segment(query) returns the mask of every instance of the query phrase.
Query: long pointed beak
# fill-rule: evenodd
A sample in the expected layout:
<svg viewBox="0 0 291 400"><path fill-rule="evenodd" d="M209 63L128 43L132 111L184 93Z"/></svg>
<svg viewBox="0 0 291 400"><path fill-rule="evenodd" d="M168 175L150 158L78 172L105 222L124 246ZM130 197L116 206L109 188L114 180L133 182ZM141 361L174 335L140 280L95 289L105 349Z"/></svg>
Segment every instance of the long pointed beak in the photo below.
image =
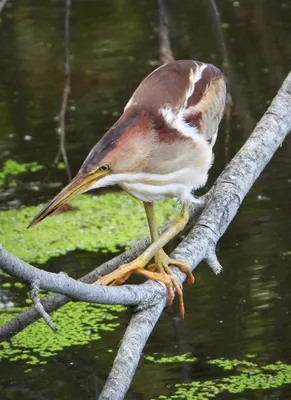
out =
<svg viewBox="0 0 291 400"><path fill-rule="evenodd" d="M96 181L100 179L107 174L107 172L97 171L91 174L87 174L82 171L80 171L76 176L60 193L39 212L31 222L28 226L28 228L35 225L51 214L57 209L65 203L77 195L84 192L90 188Z"/></svg>

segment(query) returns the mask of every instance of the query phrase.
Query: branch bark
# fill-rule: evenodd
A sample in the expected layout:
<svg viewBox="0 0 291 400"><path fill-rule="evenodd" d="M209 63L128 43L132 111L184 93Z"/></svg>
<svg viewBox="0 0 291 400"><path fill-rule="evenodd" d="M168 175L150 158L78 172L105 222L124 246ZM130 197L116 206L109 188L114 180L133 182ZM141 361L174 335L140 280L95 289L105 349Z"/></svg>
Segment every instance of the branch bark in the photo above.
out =
<svg viewBox="0 0 291 400"><path fill-rule="evenodd" d="M94 302L109 304L122 304L132 306L134 312L121 344L108 379L99 398L101 400L124 399L133 377L147 340L165 307L166 297L166 287L161 283L149 281L141 285L125 285L121 287L104 287L88 285L100 277L110 272L119 266L132 260L149 245L149 239L140 242L133 248L109 261L77 281L61 274L53 274L33 267L9 253L0 247L0 265L3 270L29 284L37 281L37 287L59 293L40 301L36 299L39 308L43 314L41 304L46 312L50 312L72 300ZM205 197L205 208L196 214L192 209L191 231L170 256L181 259L189 263L192 271L204 259L216 274L222 269L215 252L217 243L236 214L245 196L291 129L291 73L289 73L276 97L248 140L219 177L210 192ZM65 69L66 81L63 94L63 101L60 115L61 139L61 152L65 151L65 116L70 88L69 75L69 26L70 0L66 0L66 42L65 47L66 55ZM7 340L40 317L39 312L32 308L0 328L0 340ZM163 0L157 0L160 24L160 45L162 62L173 60L173 54L170 46L167 16ZM225 67L229 76L229 64L225 43L222 37L222 51ZM173 266L173 272L182 283L186 276L178 269ZM215 1L210 0L217 22L220 18ZM70 173L66 157L63 153L68 173ZM6 2L0 1L0 12Z"/></svg>
<svg viewBox="0 0 291 400"><path fill-rule="evenodd" d="M113 271L120 265L125 264L133 260L147 248L150 244L150 239L147 238L137 243L130 249L98 267L93 270L88 274L79 279L80 282L91 284L103 276ZM0 327L0 341L9 340L15 335L36 321L40 318L40 315L33 306L10 321ZM47 313L55 311L73 299L63 295L55 293L40 301ZM2 253L0 247L0 266L4 269L4 263L8 264L8 268L11 268L10 263L6 258L5 262L5 254L12 258L21 270L17 273L21 275L22 265L26 265L29 269L31 266L18 259L8 252ZM197 206L190 208L190 218L188 228L192 227L200 214L204 207L202 204L199 209ZM211 195L211 190L201 198L206 202ZM63 281L61 275L57 275L60 280L61 284L66 284L66 281ZM167 228L168 224L161 228L159 232L161 233ZM141 286L139 288L140 291Z"/></svg>
<svg viewBox="0 0 291 400"><path fill-rule="evenodd" d="M291 72L290 72L274 100L248 140L222 173L214 185L213 194L193 229L171 255L171 257L182 259L189 263L192 270L199 264L202 259L206 260L211 268L217 267L217 258L215 254L215 248L218 241L234 217L243 199L284 139L291 129ZM157 321L162 311L164 303L160 303L157 307L151 310L147 309L138 311L138 315L133 316L125 334L107 381L98 400L107 400L112 399L123 400L133 377L145 343L153 327ZM177 268L173 267L174 274L183 280L183 275Z"/></svg>
<svg viewBox="0 0 291 400"><path fill-rule="evenodd" d="M72 299L83 301L111 304L125 304L136 308L123 339L111 372L99 399L123 399L130 384L146 342L164 308L166 291L164 285L151 281L138 285L125 285L121 287L104 287L87 285L103 275L132 260L149 245L149 240L144 240L132 249L115 258L92 272L78 282L64 275L50 273L33 267L4 250L0 248L0 264L3 270L30 284L37 280L40 288L60 293L49 297L41 302L45 310L49 312L58 308ZM207 204L196 224L187 236L170 256L183 259L190 264L192 271L204 258L215 273L220 272L221 267L215 253L216 244L236 214L241 203L257 178L291 129L291 73L289 73L276 97L248 140L219 177L210 193L205 198ZM0 330L0 340L6 340L39 318L37 311L30 309L5 325ZM173 59L168 34L166 11L162 0L158 0L160 23L161 57L168 57L163 62ZM69 85L65 87L62 111L64 121ZM68 55L69 57L68 36L66 33L66 76L69 76ZM173 266L173 271L182 283L186 276ZM71 0L67 0L66 30L68 34L68 20Z"/></svg>
<svg viewBox="0 0 291 400"><path fill-rule="evenodd" d="M175 258L180 258L189 263L192 271L204 258L214 271L218 273L219 264L215 254L215 248L218 240L223 234L234 217L243 199L286 136L291 129L291 73L289 73L276 97L248 140L219 177L210 193L205 198L206 205L193 229L171 255ZM163 284L149 281L141 285L127 285L120 287L95 287L72 279L63 275L49 273L30 266L16 257L2 249L0 253L0 264L3 270L30 284L38 278L40 288L51 290L67 295L76 300L131 305L135 307L133 316L122 342L107 382L99 399L123 399L127 391L135 371L145 343L157 321L165 305L166 290ZM148 244L145 240L133 249L128 251L105 264L90 275L90 279L94 279L115 268L121 263L128 262ZM173 267L174 273L182 283L185 278L184 274L178 269ZM67 301L67 298L59 296L58 300Z"/></svg>

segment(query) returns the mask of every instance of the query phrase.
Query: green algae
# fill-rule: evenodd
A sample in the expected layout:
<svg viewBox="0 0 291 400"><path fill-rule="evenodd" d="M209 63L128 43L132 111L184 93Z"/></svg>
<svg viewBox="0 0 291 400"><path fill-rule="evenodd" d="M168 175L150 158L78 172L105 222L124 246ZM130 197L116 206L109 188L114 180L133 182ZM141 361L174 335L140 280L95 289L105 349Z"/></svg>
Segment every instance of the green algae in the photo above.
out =
<svg viewBox="0 0 291 400"><path fill-rule="evenodd" d="M36 162L24 163L20 163L14 160L10 159L5 161L3 165L2 170L0 173L0 187L7 186L11 188L16 187L18 182L15 178L24 173L33 173L47 168L43 165L39 164ZM61 170L65 170L65 165L63 162L59 162L55 168ZM40 182L36 182L34 183L40 184Z"/></svg>
<svg viewBox="0 0 291 400"><path fill-rule="evenodd" d="M248 360L230 359L220 358L218 359L212 359L207 361L208 364L215 365L225 371L228 371L236 369L244 370L245 371L249 370L253 372L257 369L257 364L254 363ZM144 359L154 364L168 364L185 362L194 363L199 360L191 355L191 353L183 353L185 354L171 356L171 355L167 356L163 355L164 356L157 356L145 355ZM254 358L254 355L249 355L245 358Z"/></svg>
<svg viewBox="0 0 291 400"><path fill-rule="evenodd" d="M57 169L64 170L65 168L65 164L63 162L59 162L57 165Z"/></svg>
<svg viewBox="0 0 291 400"><path fill-rule="evenodd" d="M228 393L237 394L242 393L248 390L267 390L277 388L291 383L291 366L280 361L267 365L262 365L249 361L255 355L246 355L247 360L231 359L218 359L208 360L206 364L215 365L220 369L230 374L229 376L216 379L203 381L199 380L188 383L178 384L174 385L176 390L174 394L169 396L161 395L156 399L169 399L204 400L214 398L223 393ZM177 356L161 357L145 356L146 360L156 364L159 363L195 362L198 360L189 353Z"/></svg>
<svg viewBox="0 0 291 400"><path fill-rule="evenodd" d="M27 207L19 210L0 211L0 242L8 251L30 263L45 263L48 259L66 254L71 251L79 250L108 252L112 253L116 252L121 248L128 247L135 241L148 233L145 213L141 202L124 193L111 193L98 196L83 195L73 199L72 204L77 209L47 218L36 226L27 230L27 225L39 211L42 206ZM157 204L157 221L160 226L174 216L177 211L177 204L173 201L165 201Z"/></svg>
<svg viewBox="0 0 291 400"><path fill-rule="evenodd" d="M154 356L145 355L144 358L146 360L152 363L157 364L168 364L184 362L196 362L197 360L197 358L195 357L191 357L191 354L189 353L184 353L186 354L170 356L165 356L158 358Z"/></svg>
<svg viewBox="0 0 291 400"><path fill-rule="evenodd" d="M4 164L1 172L0 173L0 186L1 186L5 183L8 178L14 177L26 172L35 172L45 168L44 166L39 164L35 162L27 163L18 163L17 161L13 160L7 160ZM8 184L13 187L14 183L13 181Z"/></svg>
<svg viewBox="0 0 291 400"><path fill-rule="evenodd" d="M291 383L291 366L279 362L278 366L280 369L276 371L265 366L263 372L253 373L254 374L243 373L225 378L210 380L202 382L198 381L192 382L188 384L177 384L175 394L166 399L185 399L190 400L197 399L205 399L214 398L218 395L226 392L234 394L242 393L248 390L265 390L277 388ZM166 397L160 396L159 399L162 399Z"/></svg>
<svg viewBox="0 0 291 400"><path fill-rule="evenodd" d="M208 360L208 364L212 364L217 366L225 371L231 371L235 369L241 371L248 372L246 371L255 372L257 371L257 364L249 361L250 360L229 359L219 358L221 359L218 359Z"/></svg>
<svg viewBox="0 0 291 400"><path fill-rule="evenodd" d="M85 345L92 341L101 339L104 332L113 331L119 326L118 318L118 314L126 308L119 306L95 305L83 303L69 303L54 313L53 317L58 329L58 334L53 333L42 320L39 321L28 327L13 338L11 342L4 342L0 344L0 359L6 359L11 362L24 360L26 364L43 364L47 363L47 358L55 355L64 349L74 345ZM0 312L0 325L6 322L19 313L19 308L9 309L9 313Z"/></svg>

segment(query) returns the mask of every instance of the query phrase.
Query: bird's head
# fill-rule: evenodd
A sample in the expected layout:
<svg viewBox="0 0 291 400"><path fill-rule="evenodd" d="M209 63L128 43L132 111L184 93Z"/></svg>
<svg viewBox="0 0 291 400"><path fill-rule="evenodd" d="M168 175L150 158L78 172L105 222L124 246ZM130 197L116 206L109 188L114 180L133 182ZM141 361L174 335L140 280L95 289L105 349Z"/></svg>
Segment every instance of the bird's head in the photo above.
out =
<svg viewBox="0 0 291 400"><path fill-rule="evenodd" d="M87 171L82 168L80 170L78 173L66 187L57 195L37 214L28 227L35 225L51 214L64 204L70 200L77 195L93 188L92 186L96 186L97 183L103 180L107 176L111 173L109 163L103 163Z"/></svg>
<svg viewBox="0 0 291 400"><path fill-rule="evenodd" d="M155 138L149 120L146 116L136 112L126 112L92 149L77 174L68 185L43 208L36 216L29 225L29 227L35 225L51 214L64 204L77 195L93 189L120 183L127 176L140 172L153 148L155 142Z"/></svg>

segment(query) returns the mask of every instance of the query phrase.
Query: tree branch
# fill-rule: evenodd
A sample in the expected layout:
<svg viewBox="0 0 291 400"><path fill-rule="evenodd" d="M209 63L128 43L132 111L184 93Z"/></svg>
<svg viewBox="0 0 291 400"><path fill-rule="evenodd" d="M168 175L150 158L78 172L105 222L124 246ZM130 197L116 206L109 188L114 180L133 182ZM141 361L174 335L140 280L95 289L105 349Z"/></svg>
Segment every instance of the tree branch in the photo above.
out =
<svg viewBox="0 0 291 400"><path fill-rule="evenodd" d="M123 400L130 385L147 340L155 326L165 306L166 299L164 297L155 307L151 307L133 314L132 318L122 340L118 353L114 361L112 369L99 398L99 400Z"/></svg>
<svg viewBox="0 0 291 400"><path fill-rule="evenodd" d="M213 194L193 229L171 255L171 257L182 259L189 263L192 271L204 257L212 269L218 263L214 250L217 242L223 234L235 215L243 199L275 152L291 129L291 72L290 72L274 100L248 140L222 173L216 182L213 190ZM140 358L145 343L160 315L165 304L164 301L151 310L147 309L138 311L132 318L129 326L123 338L111 371L99 399L104 400L114 399L119 400L123 399L128 389L138 364L137 357ZM177 268L173 267L173 271L178 278L182 280L186 277Z"/></svg>
<svg viewBox="0 0 291 400"><path fill-rule="evenodd" d="M0 13L1 13L6 4L8 0L1 0L0 3Z"/></svg>
<svg viewBox="0 0 291 400"><path fill-rule="evenodd" d="M71 0L66 0L66 7L64 27L65 27L65 59L64 66L65 78L62 97L62 102L60 112L56 118L59 122L59 127L58 125L57 131L60 137L59 150L53 164L58 164L58 162L61 155L65 165L65 166L69 182L72 178L71 170L67 156L66 149L65 141L66 131L66 125L65 123L69 97L71 91L70 74L70 20L71 4Z"/></svg>
<svg viewBox="0 0 291 400"><path fill-rule="evenodd" d="M30 286L31 286L30 297L34 304L34 306L37 311L44 320L48 326L52 329L53 333L57 331L55 324L52 321L49 315L45 310L42 304L41 303L39 296L39 282L36 278L36 280L32 282Z"/></svg>
<svg viewBox="0 0 291 400"><path fill-rule="evenodd" d="M215 253L216 244L234 217L243 199L263 169L291 129L291 73L289 73L276 97L248 140L219 177L211 191L206 197L206 205L195 226L173 253L172 257L182 259L189 263L192 271L204 258L216 272L219 265ZM135 312L123 339L111 372L101 395L100 399L111 399L114 392L114 398L123 399L132 379L145 343L164 307L166 291L163 285L153 281L149 281L141 285L127 285L120 287L101 287L88 285L58 274L52 274L30 266L4 250L0 250L0 264L5 271L27 282L39 279L40 287L47 290L54 290L67 295L76 300L84 300L92 302L105 302L110 305L117 303L135 305ZM148 244L142 241L133 251L129 251L102 266L100 270L95 271L94 279L104 273L116 268L117 264L127 262L134 257L134 253L138 253ZM173 270L180 282L185 279L184 274L178 269L173 266ZM153 308L153 297L156 303Z"/></svg>
<svg viewBox="0 0 291 400"><path fill-rule="evenodd" d="M111 272L121 265L128 263L134 259L146 249L151 244L149 237L137 243L130 249L96 268L88 274L78 280L81 282L91 284L103 276ZM2 341L11 339L15 335L36 321L40 318L40 315L33 306L10 321L0 327L0 342ZM47 313L49 313L58 309L73 299L60 294L53 294L40 301ZM189 228L192 227L200 214L204 206L202 204L198 207L196 203L195 208L191 206L190 215ZM206 202L211 195L211 190L201 198ZM3 255L0 250L0 266L3 266ZM168 224L160 229L160 233L167 229ZM15 259L19 261L16 257L10 254Z"/></svg>
<svg viewBox="0 0 291 400"><path fill-rule="evenodd" d="M167 12L164 2L164 0L157 0L157 7L159 26L159 31L160 53L160 59L162 64L169 62L174 60L173 52L172 51L169 36L169 24Z"/></svg>
<svg viewBox="0 0 291 400"><path fill-rule="evenodd" d="M140 290L140 285L124 285L119 287L109 286L92 285L77 281L62 273L58 274L41 270L30 265L16 257L12 254L0 247L0 256L1 268L9 274L30 285L37 280L38 284L41 289L59 293L78 301L84 301L92 303L111 304L136 305L142 302L151 303L153 298L163 296L163 291L156 290L160 284L146 288L146 290ZM143 285L148 286L148 281Z"/></svg>

